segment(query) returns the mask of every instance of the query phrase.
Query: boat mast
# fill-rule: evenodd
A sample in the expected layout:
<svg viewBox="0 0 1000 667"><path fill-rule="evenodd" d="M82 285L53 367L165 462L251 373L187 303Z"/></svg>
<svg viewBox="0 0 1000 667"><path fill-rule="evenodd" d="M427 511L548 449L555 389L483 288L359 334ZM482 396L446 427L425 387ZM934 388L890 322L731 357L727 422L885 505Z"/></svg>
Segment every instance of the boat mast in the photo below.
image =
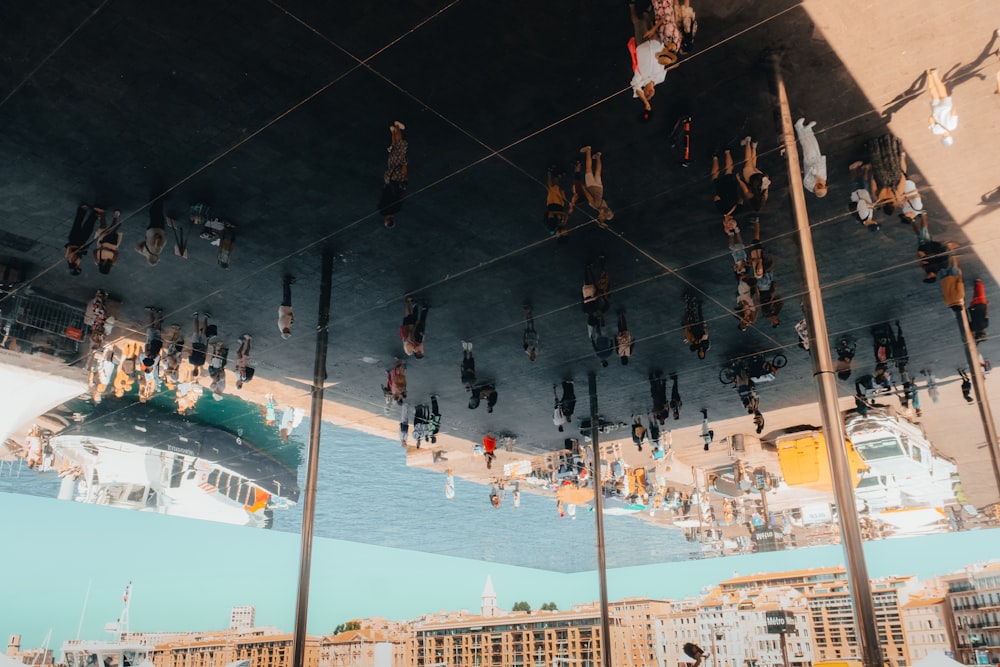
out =
<svg viewBox="0 0 1000 667"><path fill-rule="evenodd" d="M89 600L89 596L93 580L91 578L88 583L88 586L84 601L77 632L76 636L76 640L79 640L81 632L87 606Z"/></svg>

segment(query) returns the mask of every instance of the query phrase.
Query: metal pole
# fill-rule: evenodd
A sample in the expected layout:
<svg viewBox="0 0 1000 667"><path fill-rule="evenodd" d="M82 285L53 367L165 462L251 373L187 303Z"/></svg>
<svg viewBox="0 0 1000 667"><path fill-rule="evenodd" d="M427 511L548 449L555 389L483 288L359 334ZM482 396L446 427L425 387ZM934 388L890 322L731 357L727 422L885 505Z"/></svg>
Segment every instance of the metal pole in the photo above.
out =
<svg viewBox="0 0 1000 667"><path fill-rule="evenodd" d="M306 485L304 494L299 576L293 646L292 667L303 667L307 629L308 606L317 481L324 387L328 341L328 327L332 286L333 252L328 248L324 248L322 262L319 308L310 418L310 438L306 474Z"/></svg>
<svg viewBox="0 0 1000 667"><path fill-rule="evenodd" d="M956 318L963 342L971 380L974 390L987 443L989 449L997 490L1000 491L1000 448L995 423L993 419L982 372L979 361L979 354L967 316L967 311L963 308L954 308Z"/></svg>
<svg viewBox="0 0 1000 667"><path fill-rule="evenodd" d="M612 667L610 646L611 642L607 585L603 515L603 492L600 471L602 459L599 444L599 420L596 379L595 373L591 372L588 377L591 423L591 442L593 449L594 468L593 473L594 488L599 587L600 591L601 611L601 630L602 634L601 661L604 667Z"/></svg>
<svg viewBox="0 0 1000 667"><path fill-rule="evenodd" d="M704 533L703 529L704 523L704 518L702 508L702 491L699 482L697 467L693 466L691 467L694 490L694 494L697 494L697 501L698 529L699 543L703 545L704 543ZM706 484L706 494L707 492L707 482Z"/></svg>
<svg viewBox="0 0 1000 667"><path fill-rule="evenodd" d="M830 465L835 500L838 508L838 517L856 621L859 626L858 638L861 655L865 667L882 667L882 653L878 638L878 630L872 602L872 592L863 549L863 541L858 520L853 484L853 473L850 469L846 452L846 439L838 402L838 392L827 331L818 272L807 211L794 130L782 74L780 56L771 54L781 121L782 135L787 163L790 194L800 245L802 270L805 281L804 309L809 327L814 376L816 380L822 421Z"/></svg>
<svg viewBox="0 0 1000 667"><path fill-rule="evenodd" d="M780 645L782 653L782 663L784 667L788 667L787 635L787 632L783 630L780 634Z"/></svg>

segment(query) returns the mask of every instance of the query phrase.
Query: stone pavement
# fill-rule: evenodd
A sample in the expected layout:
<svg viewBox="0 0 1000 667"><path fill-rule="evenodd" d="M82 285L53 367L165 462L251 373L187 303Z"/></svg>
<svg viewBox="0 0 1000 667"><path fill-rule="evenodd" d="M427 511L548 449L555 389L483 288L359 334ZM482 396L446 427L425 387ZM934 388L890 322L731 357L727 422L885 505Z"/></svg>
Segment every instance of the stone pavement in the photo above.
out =
<svg viewBox="0 0 1000 667"><path fill-rule="evenodd" d="M864 155L863 142L890 129L903 140L936 237L962 243L965 276L984 278L989 296L997 295L995 155L999 152L995 54L976 61L996 26L992 0L972 0L913 11L901 2L695 2L700 22L696 48L659 86L650 123L637 123L625 41L632 32L624 3L554 0L541 6L468 0L319 6L308 2L133 5L87 1L72 8L44 0L7 13L0 69L6 92L0 105L0 210L4 256L30 263L31 287L83 303L100 286L123 301L123 323L140 332L144 306L155 302L186 327L193 310L211 310L224 336L253 332L258 373L297 388L312 375L320 250L328 245L336 254L327 398L350 408L381 414L384 371L402 351L397 332L408 292L430 300L426 357L407 366L411 403L439 393L447 434L476 442L487 429L517 432L519 449L534 454L561 448L563 436L551 424L551 385L575 377L579 416L587 412L586 374L597 372L600 412L617 421L650 409L647 376L652 369L678 372L684 404L680 426L695 435L674 441L679 453L698 456L699 407L747 432L753 427L731 388L718 384L719 367L736 354L784 349L791 361L775 383L760 387L762 409L808 411L815 398L809 358L795 346L802 280L764 51L780 47L793 115L814 119L830 172L830 195L808 198L831 338L849 334L859 340L855 375L870 371L868 327L880 321L902 321L913 368L933 367L942 379L965 364L952 313L944 307L938 286L921 284L912 230L888 217L873 235L848 216L848 164ZM762 220L763 242L777 256L777 282L786 303L779 328L763 319L743 334L735 328L733 272L708 178L711 152L738 144L747 133L760 140L760 164L774 181ZM542 225L545 169L553 161L567 168L585 143L604 153L606 197L616 214L608 230L578 211L565 245L546 235ZM165 191L167 212L183 219L190 204L204 201L239 227L230 270L218 268L214 247L194 237L187 260L168 254L153 268L129 248L142 238L149 200ZM605 255L612 288L610 316L624 307L637 342L631 364L599 368L587 338L579 291L584 263ZM123 257L106 277L86 257L83 276L70 277L62 264L62 246L75 208L82 200L124 210ZM954 147L944 149L926 129L927 93L892 102L925 68L977 64L954 83L960 122ZM410 189L395 229L385 230L376 209L392 119L408 125ZM971 407L957 423L954 411L925 405L926 428L949 454L961 455L984 440ZM473 341L479 378L495 381L500 397L495 413L468 410L459 376L460 340ZM680 324L685 290L702 295L713 347L703 362L686 349ZM296 274L294 337L283 342L274 324L284 270ZM676 119L693 114L693 163L684 169L669 139ZM523 302L532 302L542 350L533 364L521 350ZM978 466L976 484L989 499L992 481Z"/></svg>

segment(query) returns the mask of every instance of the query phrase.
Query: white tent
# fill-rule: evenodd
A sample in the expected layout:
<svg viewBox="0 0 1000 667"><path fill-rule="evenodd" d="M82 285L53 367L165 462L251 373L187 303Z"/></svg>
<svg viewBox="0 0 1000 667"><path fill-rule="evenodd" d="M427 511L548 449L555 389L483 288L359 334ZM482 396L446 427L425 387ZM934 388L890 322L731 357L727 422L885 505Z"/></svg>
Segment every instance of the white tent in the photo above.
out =
<svg viewBox="0 0 1000 667"><path fill-rule="evenodd" d="M922 659L914 663L911 667L965 667L963 664L949 657L941 651L936 651L929 654Z"/></svg>
<svg viewBox="0 0 1000 667"><path fill-rule="evenodd" d="M78 396L87 390L84 372L77 368L70 368L60 363L52 362L18 353L1 350L0 355L0 389L3 393L5 404L0 419L0 443L11 435L27 429L34 419L71 398Z"/></svg>

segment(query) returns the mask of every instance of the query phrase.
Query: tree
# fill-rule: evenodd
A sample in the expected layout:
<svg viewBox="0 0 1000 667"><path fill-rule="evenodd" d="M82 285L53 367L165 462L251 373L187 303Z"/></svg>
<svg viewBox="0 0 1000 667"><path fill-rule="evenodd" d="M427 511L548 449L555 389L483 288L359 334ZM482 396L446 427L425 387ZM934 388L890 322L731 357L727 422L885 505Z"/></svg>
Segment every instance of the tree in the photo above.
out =
<svg viewBox="0 0 1000 667"><path fill-rule="evenodd" d="M558 608L555 602L544 603L541 607L541 610L550 611L558 611Z"/></svg>
<svg viewBox="0 0 1000 667"><path fill-rule="evenodd" d="M333 635L337 635L351 630L357 630L361 629L361 625L359 621L354 620L343 623L340 624L334 628Z"/></svg>
<svg viewBox="0 0 1000 667"><path fill-rule="evenodd" d="M519 601L514 604L512 610L515 611L522 611L531 614L531 608L530 604L526 601Z"/></svg>

